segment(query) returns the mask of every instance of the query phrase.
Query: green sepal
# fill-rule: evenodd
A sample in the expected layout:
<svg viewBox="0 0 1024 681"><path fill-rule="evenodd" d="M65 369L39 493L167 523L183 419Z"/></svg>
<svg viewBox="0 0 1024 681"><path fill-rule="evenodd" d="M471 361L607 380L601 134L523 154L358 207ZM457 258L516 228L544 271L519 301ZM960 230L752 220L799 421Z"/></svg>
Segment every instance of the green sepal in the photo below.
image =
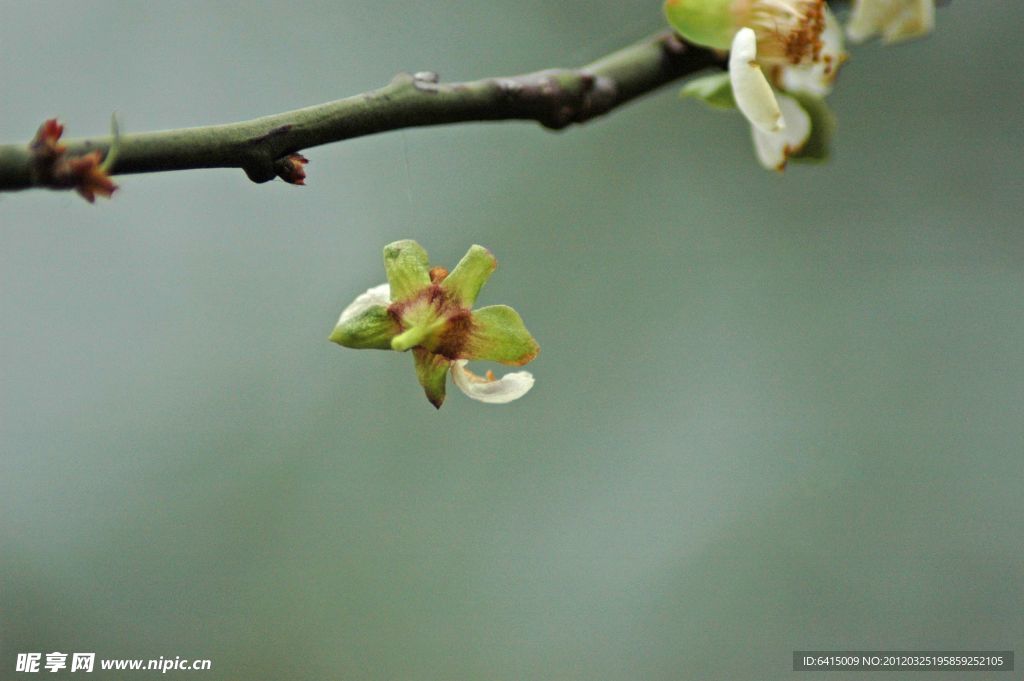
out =
<svg viewBox="0 0 1024 681"><path fill-rule="evenodd" d="M496 305L482 308L472 312L472 329L466 346L465 359L481 359L516 365L523 365L535 358L539 352L539 346L527 329L518 313L510 307L503 305Z"/></svg>
<svg viewBox="0 0 1024 681"><path fill-rule="evenodd" d="M441 287L452 295L455 300L464 307L471 308L474 303L479 292L497 266L496 259L488 249L478 245L473 245L455 267L441 283Z"/></svg>
<svg viewBox="0 0 1024 681"><path fill-rule="evenodd" d="M432 353L422 348L413 348L413 356L418 380L423 388L428 399L438 410L445 401L447 373L451 362L442 356Z"/></svg>
<svg viewBox="0 0 1024 681"><path fill-rule="evenodd" d="M730 7L732 0L667 0L664 4L664 13L673 29L689 41L703 46L723 50L730 49L732 39L737 30Z"/></svg>
<svg viewBox="0 0 1024 681"><path fill-rule="evenodd" d="M806 162L821 162L827 160L830 154L830 142L836 127L836 117L823 98L803 93L789 93L809 115L811 120L811 131L808 139L800 150L791 156L792 160Z"/></svg>
<svg viewBox="0 0 1024 681"><path fill-rule="evenodd" d="M391 341L401 330L398 324L388 313L386 306L376 305L365 310L358 315L338 324L330 335L329 340L345 347L360 349L391 349Z"/></svg>
<svg viewBox="0 0 1024 681"><path fill-rule="evenodd" d="M392 301L399 301L410 297L431 283L429 273L429 261L427 253L419 244L411 240L402 240L386 245L383 252L384 265L390 288Z"/></svg>
<svg viewBox="0 0 1024 681"><path fill-rule="evenodd" d="M737 109L732 89L729 73L722 73L698 78L687 82L680 91L680 97L687 97L696 99L715 109Z"/></svg>

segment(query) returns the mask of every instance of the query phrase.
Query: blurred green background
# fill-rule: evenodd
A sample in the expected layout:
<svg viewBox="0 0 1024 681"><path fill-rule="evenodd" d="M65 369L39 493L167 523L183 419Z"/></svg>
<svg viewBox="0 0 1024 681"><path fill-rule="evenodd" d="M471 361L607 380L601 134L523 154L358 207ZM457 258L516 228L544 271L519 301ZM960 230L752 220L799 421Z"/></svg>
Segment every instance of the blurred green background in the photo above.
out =
<svg viewBox="0 0 1024 681"><path fill-rule="evenodd" d="M16 652L93 651L100 657L209 657L214 670L166 676L221 679L835 679L841 676L790 672L793 649L1015 649L1024 655L1024 279L1021 3L973 0L943 7L932 39L894 48L856 48L831 101L841 120L832 163L771 174L757 166L743 119L677 100L674 86L586 126L553 135L527 123L465 125L394 133L311 150L308 186L256 185L230 170L123 177L114 200L90 206L68 191L0 195L0 578L0 678L13 677ZM661 28L659 2L643 1L476 3L349 0L317 3L1 2L0 13L0 140L28 140L45 117L60 116L70 137L103 133L114 110L129 131L226 122L325 101L380 86L397 71L436 70L449 81L581 64ZM341 309L358 293L382 281L381 247L398 238L415 238L439 264L454 264L472 242L492 248L500 263L479 301L515 306L542 345L533 393L504 408L477 404L453 390L440 413L423 398L408 355L342 349L325 341Z"/></svg>

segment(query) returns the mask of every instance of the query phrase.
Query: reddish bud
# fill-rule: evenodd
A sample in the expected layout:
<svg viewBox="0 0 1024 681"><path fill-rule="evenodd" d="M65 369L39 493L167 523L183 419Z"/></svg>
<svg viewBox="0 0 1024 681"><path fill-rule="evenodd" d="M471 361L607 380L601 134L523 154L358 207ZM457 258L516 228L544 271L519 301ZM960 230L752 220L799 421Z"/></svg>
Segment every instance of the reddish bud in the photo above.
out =
<svg viewBox="0 0 1024 681"><path fill-rule="evenodd" d="M56 189L74 189L89 202L93 203L97 195L109 198L117 187L102 165L103 155L99 149L79 156L68 156L67 147L59 142L65 127L55 119L48 119L40 127L29 146L33 159L33 173L36 184Z"/></svg>
<svg viewBox="0 0 1024 681"><path fill-rule="evenodd" d="M299 153L294 153L278 160L276 166L277 175L287 182L296 185L305 185L304 181L306 177L304 166L310 161Z"/></svg>
<svg viewBox="0 0 1024 681"><path fill-rule="evenodd" d="M64 127L57 119L53 118L45 121L40 127L30 145L31 150L37 158L53 159L62 154L66 151L66 147L58 142L63 133Z"/></svg>
<svg viewBox="0 0 1024 681"><path fill-rule="evenodd" d="M95 196L100 195L108 199L117 188L117 186L101 166L101 153L98 149L83 156L66 159L65 164L69 180L73 182L75 190L84 198L92 204L95 200Z"/></svg>

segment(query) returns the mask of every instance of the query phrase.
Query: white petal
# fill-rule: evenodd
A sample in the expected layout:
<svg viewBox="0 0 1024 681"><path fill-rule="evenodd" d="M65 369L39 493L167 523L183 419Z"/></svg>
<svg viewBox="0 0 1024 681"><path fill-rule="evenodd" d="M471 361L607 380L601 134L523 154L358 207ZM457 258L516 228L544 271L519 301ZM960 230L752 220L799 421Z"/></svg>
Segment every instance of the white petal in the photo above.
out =
<svg viewBox="0 0 1024 681"><path fill-rule="evenodd" d="M509 373L496 380L491 380L477 375L465 368L467 360L456 360L451 367L451 372L454 383L470 398L483 402L493 404L500 404L510 402L523 396L533 387L534 381L533 375L525 371Z"/></svg>
<svg viewBox="0 0 1024 681"><path fill-rule="evenodd" d="M777 99L785 121L785 129L776 133L765 133L752 125L752 130L755 148L759 160L766 168L780 171L784 169L789 156L802 148L809 138L811 129L811 120L809 115L793 97L780 94Z"/></svg>
<svg viewBox="0 0 1024 681"><path fill-rule="evenodd" d="M729 61L729 74L737 107L754 126L765 132L778 132L784 125L780 110L771 86L756 61L756 35L751 28L741 28L733 39Z"/></svg>
<svg viewBox="0 0 1024 681"><path fill-rule="evenodd" d="M851 40L858 43L866 41L878 33L890 9L891 0L854 0L854 5L847 26L847 34Z"/></svg>
<svg viewBox="0 0 1024 681"><path fill-rule="evenodd" d="M847 29L848 36L856 42L862 42L880 33L884 41L890 43L922 36L930 32L934 26L934 0L856 0Z"/></svg>
<svg viewBox="0 0 1024 681"><path fill-rule="evenodd" d="M921 37L931 32L934 28L934 0L907 0L907 5L903 10L898 18L882 28L883 42L890 43Z"/></svg>
<svg viewBox="0 0 1024 681"><path fill-rule="evenodd" d="M337 323L340 324L360 314L371 307L379 305L388 306L390 303L390 289L389 284L385 283L372 288L361 294L348 306L343 310Z"/></svg>
<svg viewBox="0 0 1024 681"><path fill-rule="evenodd" d="M821 35L823 45L818 60L811 64L785 67L781 70L781 86L785 91L806 93L819 97L824 97L830 93L839 68L846 59L842 27L832 12L826 8L825 19L825 27Z"/></svg>

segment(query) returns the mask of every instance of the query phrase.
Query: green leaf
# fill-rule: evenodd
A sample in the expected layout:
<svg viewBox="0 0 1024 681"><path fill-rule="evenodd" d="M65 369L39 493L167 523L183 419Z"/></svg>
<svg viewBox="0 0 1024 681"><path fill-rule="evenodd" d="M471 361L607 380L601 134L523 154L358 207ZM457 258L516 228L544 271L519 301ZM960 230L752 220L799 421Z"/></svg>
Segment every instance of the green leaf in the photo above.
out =
<svg viewBox="0 0 1024 681"><path fill-rule="evenodd" d="M367 309L361 313L337 325L330 336L329 340L345 347L360 349L391 349L391 340L400 330L398 325L387 312L387 307L377 305Z"/></svg>
<svg viewBox="0 0 1024 681"><path fill-rule="evenodd" d="M383 251L384 265L390 287L392 301L399 301L410 297L430 284L429 268L429 261L427 253L419 244L411 240L404 240L394 242L386 246Z"/></svg>
<svg viewBox="0 0 1024 681"><path fill-rule="evenodd" d="M421 348L414 348L413 354L417 377L428 399L439 410L445 399L447 373L450 363L447 359Z"/></svg>
<svg viewBox="0 0 1024 681"><path fill-rule="evenodd" d="M479 292L496 268L497 264L493 254L487 249L478 245L473 245L452 271L441 283L441 287L450 293L463 307L471 308L474 303Z"/></svg>
<svg viewBox="0 0 1024 681"><path fill-rule="evenodd" d="M826 103L823 98L803 93L790 93L800 104L811 118L811 129L810 136L802 148L790 158L796 161L814 162L827 160L830 153L830 142L836 126L836 117Z"/></svg>
<svg viewBox="0 0 1024 681"><path fill-rule="evenodd" d="M721 109L735 109L736 105L728 72L697 78L686 83L680 92L680 96L698 99L712 108Z"/></svg>
<svg viewBox="0 0 1024 681"><path fill-rule="evenodd" d="M516 365L523 365L535 358L539 351L539 346L526 328L519 314L513 308L503 305L496 305L482 308L472 313L472 327L466 348L465 359L481 359Z"/></svg>

